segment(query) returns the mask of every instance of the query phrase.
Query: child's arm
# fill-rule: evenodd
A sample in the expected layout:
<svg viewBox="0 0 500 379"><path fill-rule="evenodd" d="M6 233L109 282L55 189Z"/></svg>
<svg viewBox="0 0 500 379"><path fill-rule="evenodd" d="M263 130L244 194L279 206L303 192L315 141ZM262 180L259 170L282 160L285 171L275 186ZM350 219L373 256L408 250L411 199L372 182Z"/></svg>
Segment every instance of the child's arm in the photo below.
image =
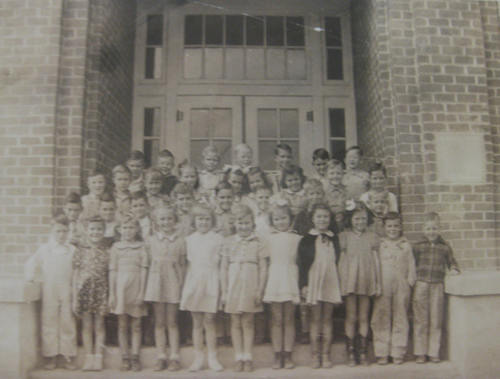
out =
<svg viewBox="0 0 500 379"><path fill-rule="evenodd" d="M187 261L186 263L186 246L184 238L180 243L178 254L178 262L176 266L175 266L177 274L178 279L179 278L180 283L180 288L184 287L183 286L186 272Z"/></svg>
<svg viewBox="0 0 500 379"><path fill-rule="evenodd" d="M376 266L375 268L376 278L376 291L375 295L379 297L382 293L382 285L381 266L379 256L380 242L379 238L375 233L375 239L372 245L372 253L374 257L374 261Z"/></svg>
<svg viewBox="0 0 500 379"><path fill-rule="evenodd" d="M116 303L116 286L115 288L117 269L116 254L114 249L113 248L110 250L109 273L109 301L108 299L109 306L112 310L115 307Z"/></svg>
<svg viewBox="0 0 500 379"><path fill-rule="evenodd" d="M145 246L144 249L141 254L141 268L140 285L140 289L138 298L136 300L136 304L139 305L143 303L145 294L146 285L149 263L149 255L148 250Z"/></svg>
<svg viewBox="0 0 500 379"><path fill-rule="evenodd" d="M220 276L221 298L221 303L224 305L226 301L227 292L228 270L229 262L228 260L229 258L227 254L227 249L228 249L224 243L221 247L220 252L221 257L220 268Z"/></svg>
<svg viewBox="0 0 500 379"><path fill-rule="evenodd" d="M259 282L258 291L256 299L256 305L259 305L262 301L266 285L268 272L269 256L269 251L266 244L262 244L259 249L258 256L258 266Z"/></svg>
<svg viewBox="0 0 500 379"><path fill-rule="evenodd" d="M25 265L24 270L25 277L26 281L31 282L36 280L41 281L40 271L41 269L44 251L45 248L42 244L37 250L34 255L29 258Z"/></svg>
<svg viewBox="0 0 500 379"><path fill-rule="evenodd" d="M81 250L79 249L78 248L73 256L73 264L72 287L72 310L76 315L77 305L77 288L79 280L80 273L81 259Z"/></svg>
<svg viewBox="0 0 500 379"><path fill-rule="evenodd" d="M405 250L407 255L408 263L408 284L413 287L416 281L416 268L414 256L413 254L411 245L408 243L409 244L405 244Z"/></svg>

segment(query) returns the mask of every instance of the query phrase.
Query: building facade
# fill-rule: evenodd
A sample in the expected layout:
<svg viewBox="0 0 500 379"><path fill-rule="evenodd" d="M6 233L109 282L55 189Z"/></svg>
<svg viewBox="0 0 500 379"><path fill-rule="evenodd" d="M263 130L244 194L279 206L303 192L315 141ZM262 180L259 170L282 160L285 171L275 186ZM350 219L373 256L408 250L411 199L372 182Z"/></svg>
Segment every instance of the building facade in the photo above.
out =
<svg viewBox="0 0 500 379"><path fill-rule="evenodd" d="M272 170L273 145L284 141L294 148L297 163L310 170L312 150L322 146L338 156L347 146L359 144L368 159L379 159L387 166L391 190L398 195L407 236L414 241L421 237L423 214L437 210L443 218L443 236L451 243L464 275L449 284L450 307L464 317L450 321L450 338L462 339L464 326L475 320L468 305L473 297L475 309L491 310L476 300L486 298L490 307L500 306L497 298L500 261L500 150L500 39L499 5L496 1L430 0L288 0L276 1L212 0L203 2L184 0L5 0L0 7L0 195L0 275L8 303L24 303L26 292L14 292L25 261L46 238L52 213L59 208L65 195L71 191L85 192L85 176L95 168L106 170L125 160L130 149L142 149L152 164L159 149L170 148L179 163L183 158L197 161L204 146L214 144L223 154L224 163L231 162L231 148L244 141L253 147L255 163ZM450 344L450 357L471 357L469 346L454 350ZM458 359L466 371L467 359ZM451 330L456 324L460 334Z"/></svg>

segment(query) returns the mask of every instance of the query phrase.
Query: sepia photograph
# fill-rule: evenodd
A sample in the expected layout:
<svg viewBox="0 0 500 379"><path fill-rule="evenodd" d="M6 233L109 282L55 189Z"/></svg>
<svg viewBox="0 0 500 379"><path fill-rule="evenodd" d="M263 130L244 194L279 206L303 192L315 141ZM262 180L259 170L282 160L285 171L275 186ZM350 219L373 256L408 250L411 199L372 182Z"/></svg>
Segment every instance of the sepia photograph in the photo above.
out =
<svg viewBox="0 0 500 379"><path fill-rule="evenodd" d="M0 5L0 379L245 378L491 379L500 377L500 6L498 0L1 0Z"/></svg>

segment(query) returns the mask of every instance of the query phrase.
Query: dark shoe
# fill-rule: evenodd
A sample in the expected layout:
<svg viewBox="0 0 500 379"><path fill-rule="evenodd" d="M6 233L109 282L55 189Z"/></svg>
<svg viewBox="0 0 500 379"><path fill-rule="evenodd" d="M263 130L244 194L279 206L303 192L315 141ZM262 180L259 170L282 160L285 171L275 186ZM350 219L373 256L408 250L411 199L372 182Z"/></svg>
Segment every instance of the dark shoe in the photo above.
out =
<svg viewBox="0 0 500 379"><path fill-rule="evenodd" d="M313 354L312 352L312 360L311 367L314 369L319 369L321 366L320 356L318 352L314 352Z"/></svg>
<svg viewBox="0 0 500 379"><path fill-rule="evenodd" d="M77 367L76 366L74 363L74 360L70 358L65 358L64 367L67 370L72 370L70 371L76 370Z"/></svg>
<svg viewBox="0 0 500 379"><path fill-rule="evenodd" d="M349 367L353 367L356 366L357 362L356 363L354 344L354 339L349 339L351 338L346 337L346 349L348 357L347 363Z"/></svg>
<svg viewBox="0 0 500 379"><path fill-rule="evenodd" d="M400 357L394 357L393 359L393 363L397 365L399 365L403 364L404 360L404 358Z"/></svg>
<svg viewBox="0 0 500 379"><path fill-rule="evenodd" d="M360 364L364 366L369 366L369 361L367 357L368 343L367 337L360 336L359 340L360 344L359 346L360 358Z"/></svg>
<svg viewBox="0 0 500 379"><path fill-rule="evenodd" d="M439 357L434 357L430 356L429 359L432 363L440 363L440 361L441 361Z"/></svg>
<svg viewBox="0 0 500 379"><path fill-rule="evenodd" d="M140 362L139 357L138 355L134 355L131 360L131 369L136 372L141 371L142 367Z"/></svg>
<svg viewBox="0 0 500 379"><path fill-rule="evenodd" d="M309 333L305 332L303 332L300 337L300 343L303 344L309 344L310 342L310 337Z"/></svg>
<svg viewBox="0 0 500 379"><path fill-rule="evenodd" d="M247 372L252 372L254 369L253 361L249 360L245 360L247 361L244 361L244 371Z"/></svg>
<svg viewBox="0 0 500 379"><path fill-rule="evenodd" d="M275 352L274 355L274 359L272 368L275 369L281 369L282 367L282 353L280 352Z"/></svg>
<svg viewBox="0 0 500 379"><path fill-rule="evenodd" d="M418 355L416 358L416 363L418 364L422 364L426 362L426 358L425 355Z"/></svg>
<svg viewBox="0 0 500 379"><path fill-rule="evenodd" d="M130 361L128 357L122 357L122 362L120 368L121 371L128 371L132 368L131 367Z"/></svg>
<svg viewBox="0 0 500 379"><path fill-rule="evenodd" d="M181 367L179 360L175 359L169 362L168 369L170 371L178 371L182 368Z"/></svg>
<svg viewBox="0 0 500 379"><path fill-rule="evenodd" d="M166 369L167 368L167 364L166 359L158 359L153 369L155 371L162 371Z"/></svg>
<svg viewBox="0 0 500 379"><path fill-rule="evenodd" d="M333 367L333 364L330 358L330 354L328 353L323 353L322 356L322 368L328 369Z"/></svg>
<svg viewBox="0 0 500 379"><path fill-rule="evenodd" d="M387 365L388 363L388 358L386 355L385 357L381 357L377 358L377 364L380 365Z"/></svg>
<svg viewBox="0 0 500 379"><path fill-rule="evenodd" d="M283 363L283 367L286 369L291 369L295 368L295 365L293 361L292 360L292 352L284 352L283 355L284 362Z"/></svg>
<svg viewBox="0 0 500 379"><path fill-rule="evenodd" d="M46 359L48 360L47 361L45 365L44 364L44 369L47 370L52 370L56 369L57 365L56 357L50 357Z"/></svg>
<svg viewBox="0 0 500 379"><path fill-rule="evenodd" d="M242 372L244 369L244 362L241 360L237 360L234 369L235 372Z"/></svg>

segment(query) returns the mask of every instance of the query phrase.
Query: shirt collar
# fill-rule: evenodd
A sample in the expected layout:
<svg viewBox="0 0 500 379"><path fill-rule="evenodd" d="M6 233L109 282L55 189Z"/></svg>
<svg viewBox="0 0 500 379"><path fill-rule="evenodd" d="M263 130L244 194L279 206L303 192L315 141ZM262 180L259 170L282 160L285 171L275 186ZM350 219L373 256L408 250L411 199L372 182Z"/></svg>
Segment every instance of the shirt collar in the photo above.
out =
<svg viewBox="0 0 500 379"><path fill-rule="evenodd" d="M244 242L251 241L255 239L257 239L257 237L255 233L252 233L250 236L246 237L242 237L238 235L236 235L237 241L240 242Z"/></svg>
<svg viewBox="0 0 500 379"><path fill-rule="evenodd" d="M309 234L316 236L321 235L326 235L333 238L334 234L331 230L328 230L324 232L320 232L316 229L314 228L309 231Z"/></svg>
<svg viewBox="0 0 500 379"><path fill-rule="evenodd" d="M177 239L178 235L178 232L176 231L173 233L169 235L167 235L159 231L156 233L159 240L161 241L168 240L169 242L173 242Z"/></svg>

